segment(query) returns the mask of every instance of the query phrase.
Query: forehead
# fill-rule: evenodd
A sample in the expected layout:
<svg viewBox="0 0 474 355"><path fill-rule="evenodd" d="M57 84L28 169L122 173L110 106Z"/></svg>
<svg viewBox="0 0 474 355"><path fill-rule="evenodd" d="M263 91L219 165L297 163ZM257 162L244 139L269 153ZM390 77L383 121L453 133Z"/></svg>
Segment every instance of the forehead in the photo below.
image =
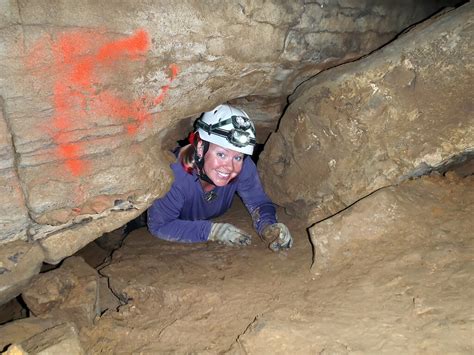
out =
<svg viewBox="0 0 474 355"><path fill-rule="evenodd" d="M213 151L211 152L217 151L228 153L226 154L233 156L238 156L243 155L243 153L235 151L231 149L225 148L216 144L212 143L208 143L210 144L209 149L209 151Z"/></svg>

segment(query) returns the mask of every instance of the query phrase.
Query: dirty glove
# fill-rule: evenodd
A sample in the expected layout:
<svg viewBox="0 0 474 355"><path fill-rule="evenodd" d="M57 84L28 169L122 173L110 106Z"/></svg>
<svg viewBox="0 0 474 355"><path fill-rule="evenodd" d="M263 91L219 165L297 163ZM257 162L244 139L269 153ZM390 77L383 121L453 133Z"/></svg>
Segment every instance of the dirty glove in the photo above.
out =
<svg viewBox="0 0 474 355"><path fill-rule="evenodd" d="M264 228L261 234L262 239L269 244L269 248L273 251L277 251L291 248L293 243L293 239L287 227L282 223L276 223L267 226Z"/></svg>
<svg viewBox="0 0 474 355"><path fill-rule="evenodd" d="M251 237L241 230L231 224L227 223L212 223L211 230L208 239L210 241L216 241L222 244L233 246L243 246L251 244Z"/></svg>

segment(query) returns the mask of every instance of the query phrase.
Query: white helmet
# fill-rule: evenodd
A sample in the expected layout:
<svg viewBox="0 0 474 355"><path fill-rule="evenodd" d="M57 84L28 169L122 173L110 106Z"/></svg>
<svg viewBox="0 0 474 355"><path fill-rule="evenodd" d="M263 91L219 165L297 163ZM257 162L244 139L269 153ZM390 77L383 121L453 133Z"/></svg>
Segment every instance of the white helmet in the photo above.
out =
<svg viewBox="0 0 474 355"><path fill-rule="evenodd" d="M201 118L196 122L197 130L201 139L244 154L252 155L256 141L256 137L255 128L253 123L245 112L229 105L218 105L213 111L205 112Z"/></svg>

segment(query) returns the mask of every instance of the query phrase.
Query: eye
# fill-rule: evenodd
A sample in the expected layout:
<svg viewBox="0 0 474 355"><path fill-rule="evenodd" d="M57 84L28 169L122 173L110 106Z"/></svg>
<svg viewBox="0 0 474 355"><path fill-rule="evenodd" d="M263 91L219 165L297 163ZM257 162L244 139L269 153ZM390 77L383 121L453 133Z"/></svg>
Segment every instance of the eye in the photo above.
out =
<svg viewBox="0 0 474 355"><path fill-rule="evenodd" d="M221 152L217 152L216 154L218 157L223 159L224 157L225 159L225 154Z"/></svg>
<svg viewBox="0 0 474 355"><path fill-rule="evenodd" d="M243 160L243 156L236 156L234 159L239 162Z"/></svg>

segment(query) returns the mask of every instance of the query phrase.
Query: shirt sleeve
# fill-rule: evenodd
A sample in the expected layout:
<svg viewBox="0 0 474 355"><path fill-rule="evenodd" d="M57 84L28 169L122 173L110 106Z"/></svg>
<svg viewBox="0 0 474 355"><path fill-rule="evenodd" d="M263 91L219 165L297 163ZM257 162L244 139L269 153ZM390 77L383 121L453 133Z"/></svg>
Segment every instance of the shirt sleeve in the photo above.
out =
<svg viewBox="0 0 474 355"><path fill-rule="evenodd" d="M161 239L186 243L190 243L203 242L207 241L211 228L211 222L206 220L197 220L195 221L179 219L185 200L184 194L174 182L169 192L162 198L155 200L152 205L148 210L148 228L152 235Z"/></svg>
<svg viewBox="0 0 474 355"><path fill-rule="evenodd" d="M247 209L251 215L255 229L260 235L266 225L277 223L275 206L266 194L261 183L255 164L250 157L247 156L243 171L238 183L237 191Z"/></svg>

